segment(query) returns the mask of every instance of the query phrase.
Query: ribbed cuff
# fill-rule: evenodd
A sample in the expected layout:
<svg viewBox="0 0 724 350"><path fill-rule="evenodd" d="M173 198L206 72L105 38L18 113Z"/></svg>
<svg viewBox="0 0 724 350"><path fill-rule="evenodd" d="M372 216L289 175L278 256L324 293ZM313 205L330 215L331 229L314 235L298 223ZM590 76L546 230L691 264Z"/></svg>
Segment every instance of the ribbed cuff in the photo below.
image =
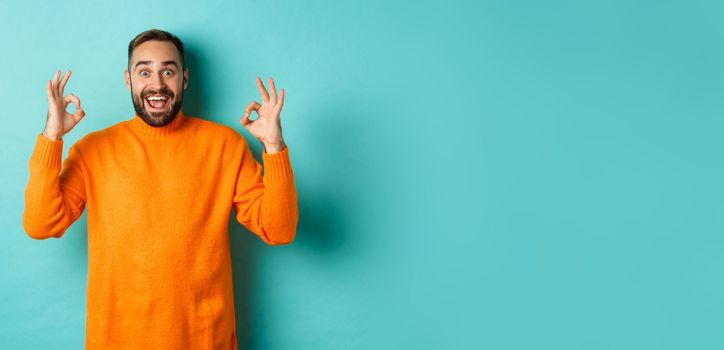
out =
<svg viewBox="0 0 724 350"><path fill-rule="evenodd" d="M288 147L285 147L284 149L278 152L270 154L264 152L262 153L264 172L264 179L270 181L285 181L293 179L293 174L289 156Z"/></svg>
<svg viewBox="0 0 724 350"><path fill-rule="evenodd" d="M36 139L35 146L30 158L30 165L48 169L61 168L63 144L63 139L56 141L48 138L39 133Z"/></svg>

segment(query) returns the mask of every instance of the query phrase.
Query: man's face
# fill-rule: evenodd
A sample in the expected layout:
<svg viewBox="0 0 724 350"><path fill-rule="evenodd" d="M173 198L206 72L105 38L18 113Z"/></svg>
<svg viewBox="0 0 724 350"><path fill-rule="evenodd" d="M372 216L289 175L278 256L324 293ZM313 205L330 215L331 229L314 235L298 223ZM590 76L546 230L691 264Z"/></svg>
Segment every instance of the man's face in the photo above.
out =
<svg viewBox="0 0 724 350"><path fill-rule="evenodd" d="M149 125L157 127L165 125L172 121L180 110L183 100L183 94L188 82L188 71L185 67L181 75L181 60L178 50L170 41L158 41L152 40L142 43L133 50L128 69L124 71L126 87L130 90L135 112Z"/></svg>

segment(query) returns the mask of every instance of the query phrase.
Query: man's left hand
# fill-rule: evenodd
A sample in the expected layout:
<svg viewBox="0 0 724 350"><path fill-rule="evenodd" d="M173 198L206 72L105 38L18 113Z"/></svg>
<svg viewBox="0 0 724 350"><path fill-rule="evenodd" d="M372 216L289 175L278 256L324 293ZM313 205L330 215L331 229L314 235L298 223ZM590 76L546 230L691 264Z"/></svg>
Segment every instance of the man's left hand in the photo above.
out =
<svg viewBox="0 0 724 350"><path fill-rule="evenodd" d="M278 96L275 87L273 79L270 77L268 81L270 90L268 93L259 76L256 79L257 86L261 96L262 104L255 101L250 102L246 108L244 116L240 119L240 124L249 130L251 134L262 142L266 153L275 153L283 150L286 146L283 140L282 135L280 119L280 114L284 100L284 89L281 89ZM257 112L258 118L252 121L249 118L253 110Z"/></svg>

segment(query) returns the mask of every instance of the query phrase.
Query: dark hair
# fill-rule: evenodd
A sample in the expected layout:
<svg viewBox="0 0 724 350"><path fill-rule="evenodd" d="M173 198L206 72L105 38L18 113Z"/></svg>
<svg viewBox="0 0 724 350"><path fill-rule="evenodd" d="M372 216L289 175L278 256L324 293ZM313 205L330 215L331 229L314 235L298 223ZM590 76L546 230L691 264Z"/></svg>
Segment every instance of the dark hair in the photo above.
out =
<svg viewBox="0 0 724 350"><path fill-rule="evenodd" d="M153 40L162 41L169 41L173 43L177 49L180 55L181 59L181 67L183 68L185 64L184 61L184 51L183 44L180 39L176 36L168 32L162 30L156 29L150 29L138 34L135 38L130 41L128 48L128 62L130 66L130 62L133 50L138 46L147 41Z"/></svg>

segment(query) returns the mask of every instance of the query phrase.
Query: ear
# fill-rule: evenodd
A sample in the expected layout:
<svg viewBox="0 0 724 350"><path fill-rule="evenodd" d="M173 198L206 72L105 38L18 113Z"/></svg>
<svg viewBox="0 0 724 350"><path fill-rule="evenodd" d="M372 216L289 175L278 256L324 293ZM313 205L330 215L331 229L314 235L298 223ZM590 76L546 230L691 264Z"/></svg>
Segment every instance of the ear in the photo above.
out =
<svg viewBox="0 0 724 350"><path fill-rule="evenodd" d="M130 73L129 72L126 68L124 71L124 78L125 84L129 92L131 91Z"/></svg>
<svg viewBox="0 0 724 350"><path fill-rule="evenodd" d="M188 81L188 68L184 68L183 79L183 87L185 91L187 89Z"/></svg>

